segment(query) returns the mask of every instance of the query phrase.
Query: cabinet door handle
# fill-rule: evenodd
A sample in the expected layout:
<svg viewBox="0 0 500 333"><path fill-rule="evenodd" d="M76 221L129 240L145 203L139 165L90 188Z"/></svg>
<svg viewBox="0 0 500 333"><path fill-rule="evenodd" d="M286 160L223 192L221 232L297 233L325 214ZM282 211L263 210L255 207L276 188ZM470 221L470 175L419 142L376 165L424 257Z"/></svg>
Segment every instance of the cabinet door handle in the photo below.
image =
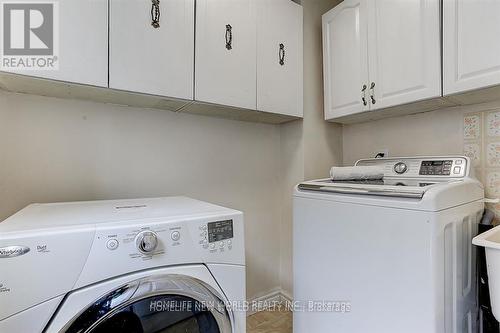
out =
<svg viewBox="0 0 500 333"><path fill-rule="evenodd" d="M152 22L151 25L155 28L159 28L160 26L160 0L152 0L151 15Z"/></svg>
<svg viewBox="0 0 500 333"><path fill-rule="evenodd" d="M229 24L227 24L226 27L225 40L226 38L226 48L227 50L231 50L232 48L232 42L233 38L232 31L232 26Z"/></svg>
<svg viewBox="0 0 500 333"><path fill-rule="evenodd" d="M285 47L283 43L280 43L279 46L279 64L282 66L284 66L285 62Z"/></svg>
<svg viewBox="0 0 500 333"><path fill-rule="evenodd" d="M374 92L375 84L373 81L370 86L371 96L370 95L372 104L376 104L376 101L374 96L375 94Z"/></svg>
<svg viewBox="0 0 500 333"><path fill-rule="evenodd" d="M364 84L361 91L362 95L361 93L361 98L364 106L368 105L367 104L366 97L366 92L367 86L368 85Z"/></svg>

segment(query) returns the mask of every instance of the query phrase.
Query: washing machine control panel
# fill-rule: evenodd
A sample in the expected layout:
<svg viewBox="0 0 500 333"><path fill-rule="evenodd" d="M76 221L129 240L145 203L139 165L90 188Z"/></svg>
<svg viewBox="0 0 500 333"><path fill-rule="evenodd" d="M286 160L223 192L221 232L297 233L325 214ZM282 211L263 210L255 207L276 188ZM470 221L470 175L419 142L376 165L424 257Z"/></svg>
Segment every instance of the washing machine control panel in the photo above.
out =
<svg viewBox="0 0 500 333"><path fill-rule="evenodd" d="M157 247L158 243L158 237L156 233L152 231L143 231L136 235L135 241L137 248L141 253L145 254L149 254L153 252Z"/></svg>
<svg viewBox="0 0 500 333"><path fill-rule="evenodd" d="M461 177L465 176L466 170L466 160L458 158L459 159L445 159L439 160L435 159L431 160L423 160L420 165L419 174L421 176L442 176L457 177Z"/></svg>
<svg viewBox="0 0 500 333"><path fill-rule="evenodd" d="M197 242L203 251L213 254L221 254L234 249L234 240L236 233L234 220L230 218L227 219L207 220L196 222L196 226L189 227L183 223L167 224L154 224L137 228L131 228L104 230L98 233L97 237L101 248L106 250L109 254L113 253L115 256L119 253L125 253L130 259L148 260L166 255L170 255L172 251L189 246L191 237L193 231L196 233L192 236L198 237Z"/></svg>
<svg viewBox="0 0 500 333"><path fill-rule="evenodd" d="M446 156L442 157L419 157L385 158L380 158L360 160L355 164L358 166L378 166L383 167L384 177L401 178L421 178L425 179L429 178L433 179L462 178L469 176L470 170L470 160L462 156Z"/></svg>
<svg viewBox="0 0 500 333"><path fill-rule="evenodd" d="M202 224L199 228L200 230L200 236L201 238L200 243L204 249L206 249L212 252L224 252L227 248L227 250L231 250L233 246L234 230L233 220L226 220L214 221Z"/></svg>
<svg viewBox="0 0 500 333"><path fill-rule="evenodd" d="M113 253L114 255L125 254L130 258L148 260L154 257L160 256L164 254L168 251L168 247L180 245L181 226L171 226L151 225L142 227L130 228L114 228L107 230L105 229L97 233L97 239L109 253Z"/></svg>

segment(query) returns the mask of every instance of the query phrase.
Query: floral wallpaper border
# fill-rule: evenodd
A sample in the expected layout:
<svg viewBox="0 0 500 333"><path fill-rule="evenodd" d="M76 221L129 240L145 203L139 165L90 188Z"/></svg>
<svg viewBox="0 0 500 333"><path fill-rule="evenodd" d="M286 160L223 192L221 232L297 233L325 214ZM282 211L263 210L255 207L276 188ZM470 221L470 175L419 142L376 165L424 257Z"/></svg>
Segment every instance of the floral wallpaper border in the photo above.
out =
<svg viewBox="0 0 500 333"><path fill-rule="evenodd" d="M494 198L500 197L500 110L487 111L470 113L465 114L463 120L463 153L470 158L474 167L476 176L485 185L485 197ZM500 204L487 204L488 208L496 212L497 220L500 219Z"/></svg>

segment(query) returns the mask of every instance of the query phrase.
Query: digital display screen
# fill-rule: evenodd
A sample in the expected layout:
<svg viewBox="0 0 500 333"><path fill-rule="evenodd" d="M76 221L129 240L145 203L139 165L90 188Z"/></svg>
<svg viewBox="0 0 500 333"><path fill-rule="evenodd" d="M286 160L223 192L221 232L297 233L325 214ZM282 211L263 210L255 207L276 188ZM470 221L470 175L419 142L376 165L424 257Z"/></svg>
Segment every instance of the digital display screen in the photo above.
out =
<svg viewBox="0 0 500 333"><path fill-rule="evenodd" d="M432 161L422 161L420 169L419 175L445 176L449 176L451 172L451 169L453 162L452 160L436 160Z"/></svg>
<svg viewBox="0 0 500 333"><path fill-rule="evenodd" d="M233 238L233 220L227 220L223 221L212 222L208 223L208 237L209 243L220 241L231 238Z"/></svg>

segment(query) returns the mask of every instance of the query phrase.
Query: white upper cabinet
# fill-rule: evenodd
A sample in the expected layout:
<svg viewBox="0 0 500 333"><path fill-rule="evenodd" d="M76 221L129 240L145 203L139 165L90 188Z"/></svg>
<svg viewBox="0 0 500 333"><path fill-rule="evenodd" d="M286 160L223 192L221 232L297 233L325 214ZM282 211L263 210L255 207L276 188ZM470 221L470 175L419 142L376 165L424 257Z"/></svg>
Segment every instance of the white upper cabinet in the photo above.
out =
<svg viewBox="0 0 500 333"><path fill-rule="evenodd" d="M0 84L5 90L72 98L85 98L106 102L220 116L235 119L279 123L303 117L303 15L301 6L289 0L65 0L55 2L54 10L55 52L59 70L0 70ZM29 8L23 1L13 0L15 8L8 7L15 17L9 27L19 28L8 35L11 47L32 56L33 44L39 45L44 40L48 41L47 50L37 45L37 51L45 53L41 61L52 55L49 28L35 25L52 22L50 4L35 4L38 9ZM356 9L341 17L355 22ZM342 76L348 72L341 62ZM349 45L350 35L341 40ZM360 64L351 64L352 69L358 70ZM45 78L50 80L35 80L31 77ZM355 33L356 27L351 25L351 33ZM349 60L350 56L342 58L344 62Z"/></svg>
<svg viewBox="0 0 500 333"><path fill-rule="evenodd" d="M369 82L371 109L374 110L441 96L441 71L440 4L439 0L367 0L368 12L368 48L369 70Z"/></svg>
<svg viewBox="0 0 500 333"><path fill-rule="evenodd" d="M474 89L500 84L500 44L498 40L500 33L500 0L443 0L443 46L444 80L444 94L447 95Z"/></svg>
<svg viewBox="0 0 500 333"><path fill-rule="evenodd" d="M152 1L138 0L110 0L110 24L109 87L117 89L184 99L193 99L194 53L194 0L160 0L158 9L153 7ZM158 13L158 27L153 27L153 21Z"/></svg>
<svg viewBox="0 0 500 333"><path fill-rule="evenodd" d="M200 101L250 109L256 109L256 22L256 7L255 0L197 0L196 17L195 83L195 100Z"/></svg>
<svg viewBox="0 0 500 333"><path fill-rule="evenodd" d="M367 9L366 2L362 0L346 0L323 16L323 53L324 75L324 103L326 120L363 111L369 109L368 98L368 76L367 23Z"/></svg>
<svg viewBox="0 0 500 333"><path fill-rule="evenodd" d="M303 20L302 7L291 0L257 0L257 110L302 117L303 111Z"/></svg>
<svg viewBox="0 0 500 333"><path fill-rule="evenodd" d="M54 33L55 42L59 49L57 59L59 70L24 70L20 71L8 70L15 73L44 78L84 84L103 87L107 87L108 57L108 39L107 35L108 25L108 0L65 0L57 2L59 10L54 12L55 24Z"/></svg>
<svg viewBox="0 0 500 333"><path fill-rule="evenodd" d="M440 0L346 0L323 16L323 47L325 103L325 116L328 120L355 114L364 111L380 109L435 98L441 96L440 10Z"/></svg>

